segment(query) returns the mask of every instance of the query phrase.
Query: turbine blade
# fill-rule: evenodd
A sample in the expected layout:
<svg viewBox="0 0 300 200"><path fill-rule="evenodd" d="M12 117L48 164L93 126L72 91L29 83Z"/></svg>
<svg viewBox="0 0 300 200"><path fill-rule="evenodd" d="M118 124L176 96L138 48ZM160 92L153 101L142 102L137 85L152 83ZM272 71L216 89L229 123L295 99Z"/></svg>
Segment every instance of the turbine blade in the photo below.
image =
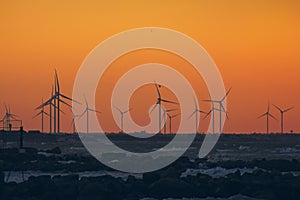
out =
<svg viewBox="0 0 300 200"><path fill-rule="evenodd" d="M90 108L87 109L90 111L95 112L101 114L101 112Z"/></svg>
<svg viewBox="0 0 300 200"><path fill-rule="evenodd" d="M19 120L18 119L12 116L9 117L13 119L15 120Z"/></svg>
<svg viewBox="0 0 300 200"><path fill-rule="evenodd" d="M229 94L232 88L232 87L226 92L225 96L221 99L221 102L225 100L225 99Z"/></svg>
<svg viewBox="0 0 300 200"><path fill-rule="evenodd" d="M122 113L125 113L123 114L127 113L133 109L131 108L130 108Z"/></svg>
<svg viewBox="0 0 300 200"><path fill-rule="evenodd" d="M49 105L53 106L54 108L58 109L58 108L54 103L50 102ZM63 113L64 114L66 113L62 110L60 108L59 111Z"/></svg>
<svg viewBox="0 0 300 200"><path fill-rule="evenodd" d="M20 117L18 115L12 114L10 112L10 116L13 117Z"/></svg>
<svg viewBox="0 0 300 200"><path fill-rule="evenodd" d="M50 116L47 112L46 112L44 111L43 113L47 116L51 117Z"/></svg>
<svg viewBox="0 0 300 200"><path fill-rule="evenodd" d="M277 120L270 112L269 115L269 116L274 119Z"/></svg>
<svg viewBox="0 0 300 200"><path fill-rule="evenodd" d="M193 95L193 100L195 109L198 109L195 97Z"/></svg>
<svg viewBox="0 0 300 200"><path fill-rule="evenodd" d="M58 100L67 106L71 108L72 108L72 106L61 99Z"/></svg>
<svg viewBox="0 0 300 200"><path fill-rule="evenodd" d="M272 104L273 106L281 112L282 112L282 109L281 109L277 106L274 104Z"/></svg>
<svg viewBox="0 0 300 200"><path fill-rule="evenodd" d="M62 97L71 101L79 104L82 105L80 102L73 99L64 95L61 93L57 94L60 95Z"/></svg>
<svg viewBox="0 0 300 200"><path fill-rule="evenodd" d="M86 109L83 113L78 116L79 120L86 112Z"/></svg>
<svg viewBox="0 0 300 200"><path fill-rule="evenodd" d="M159 104L156 103L154 107L151 109L150 113L152 113L157 106Z"/></svg>
<svg viewBox="0 0 300 200"><path fill-rule="evenodd" d="M85 95L84 94L84 99L86 106L87 108L88 106L87 100Z"/></svg>
<svg viewBox="0 0 300 200"><path fill-rule="evenodd" d="M263 117L267 115L267 113L265 113L263 114L256 118L258 119Z"/></svg>
<svg viewBox="0 0 300 200"><path fill-rule="evenodd" d="M179 109L177 109L169 109L164 111L169 112L177 110Z"/></svg>
<svg viewBox="0 0 300 200"><path fill-rule="evenodd" d="M34 109L36 110L40 109L50 104L54 97L53 95L52 97L45 102L40 105Z"/></svg>
<svg viewBox="0 0 300 200"><path fill-rule="evenodd" d="M157 84L155 80L154 82L158 95L158 97L161 98L161 95Z"/></svg>
<svg viewBox="0 0 300 200"><path fill-rule="evenodd" d="M287 112L293 109L295 107L291 107L287 109L282 112Z"/></svg>
<svg viewBox="0 0 300 200"><path fill-rule="evenodd" d="M200 113L207 114L207 112L200 110L197 111Z"/></svg>
<svg viewBox="0 0 300 200"><path fill-rule="evenodd" d="M226 111L222 103L223 102L220 102L220 106L222 110L222 111L226 112Z"/></svg>
<svg viewBox="0 0 300 200"><path fill-rule="evenodd" d="M203 119L205 119L210 115L213 110L210 110L205 116Z"/></svg>
<svg viewBox="0 0 300 200"><path fill-rule="evenodd" d="M191 113L191 115L187 118L190 119L197 111L195 109L195 111Z"/></svg>
<svg viewBox="0 0 300 200"><path fill-rule="evenodd" d="M161 99L161 101L168 103L174 104L178 104L179 103L167 100Z"/></svg>
<svg viewBox="0 0 300 200"><path fill-rule="evenodd" d="M117 107L115 106L113 107L116 109L121 113L123 112Z"/></svg>
<svg viewBox="0 0 300 200"><path fill-rule="evenodd" d="M33 119L40 115L42 112L40 112L38 113L31 118Z"/></svg>
<svg viewBox="0 0 300 200"><path fill-rule="evenodd" d="M60 86L58 76L56 68L55 70L55 80L57 87L57 91L60 91Z"/></svg>
<svg viewBox="0 0 300 200"><path fill-rule="evenodd" d="M229 120L229 117L227 112L225 112L227 120Z"/></svg>
<svg viewBox="0 0 300 200"><path fill-rule="evenodd" d="M170 117L173 118L174 118L180 115L180 113L176 114Z"/></svg>

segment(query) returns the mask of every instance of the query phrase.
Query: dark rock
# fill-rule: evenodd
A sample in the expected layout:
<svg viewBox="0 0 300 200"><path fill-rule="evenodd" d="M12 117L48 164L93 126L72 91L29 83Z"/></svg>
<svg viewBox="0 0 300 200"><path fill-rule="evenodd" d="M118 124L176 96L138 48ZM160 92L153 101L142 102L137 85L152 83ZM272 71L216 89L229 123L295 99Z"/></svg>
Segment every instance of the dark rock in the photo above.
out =
<svg viewBox="0 0 300 200"><path fill-rule="evenodd" d="M185 197L189 198L199 196L201 191L198 191L197 188L192 185L185 182L179 179L170 178L166 178L164 179L158 180L158 181L150 185L148 189L149 189L149 193L151 197L162 198L171 198L169 197L176 198L181 198Z"/></svg>
<svg viewBox="0 0 300 200"><path fill-rule="evenodd" d="M154 182L159 180L161 177L161 175L157 172L150 172L148 173L144 173L143 176L143 180L146 184L150 184L154 183Z"/></svg>
<svg viewBox="0 0 300 200"><path fill-rule="evenodd" d="M55 147L55 148L48 150L44 151L47 153L60 154L62 153L60 148L59 147Z"/></svg>

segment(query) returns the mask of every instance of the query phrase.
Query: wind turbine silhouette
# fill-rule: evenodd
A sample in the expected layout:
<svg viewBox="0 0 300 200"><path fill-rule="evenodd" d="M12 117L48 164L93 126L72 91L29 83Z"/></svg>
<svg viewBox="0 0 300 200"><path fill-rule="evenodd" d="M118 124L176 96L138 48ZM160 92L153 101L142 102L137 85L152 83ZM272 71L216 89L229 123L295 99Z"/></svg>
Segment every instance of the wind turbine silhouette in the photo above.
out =
<svg viewBox="0 0 300 200"><path fill-rule="evenodd" d="M75 121L77 117L78 119L79 115L74 115L73 111L72 113L72 120L71 125L73 129L73 133L76 133Z"/></svg>
<svg viewBox="0 0 300 200"><path fill-rule="evenodd" d="M52 123L53 125L52 120L53 119L52 112L53 114L52 110L52 106L54 109L58 109L56 105L53 102L52 103L54 94L53 90L53 86L52 85L51 95L50 93L50 98L45 102L44 102L39 106L34 109L36 110L40 109L45 110L43 109L47 106L49 106L49 132L51 135L52 131ZM66 113L64 112L63 112L60 108L59 111L63 113L64 114Z"/></svg>
<svg viewBox="0 0 300 200"><path fill-rule="evenodd" d="M31 118L34 119L40 115L41 115L41 122L42 124L41 123L42 133L44 133L44 115L48 116L49 117L51 116L46 112L44 110L44 106L43 106L40 111L40 112L36 114L36 115ZM42 98L42 105L44 103Z"/></svg>
<svg viewBox="0 0 300 200"><path fill-rule="evenodd" d="M270 117L276 120L276 119L270 112L270 103L268 102L267 112L258 117L257 119L261 118L265 116L266 116L266 126L267 134L269 134L269 117Z"/></svg>
<svg viewBox="0 0 300 200"><path fill-rule="evenodd" d="M162 107L163 113L163 121L165 121L167 117L167 114L170 112L177 110L178 109L170 109L166 110L163 108ZM164 127L164 134L166 134L166 125L167 125L165 122Z"/></svg>
<svg viewBox="0 0 300 200"><path fill-rule="evenodd" d="M224 97L222 99L218 100L203 100L206 102L211 102L212 104L215 103L219 104L219 109L215 109L214 107L214 109L219 111L219 121L220 119L219 132L221 135L222 131L222 113L224 110L225 114L227 112L224 107L223 103L225 99L226 99L230 92L232 88L230 88L226 93Z"/></svg>
<svg viewBox="0 0 300 200"><path fill-rule="evenodd" d="M199 126L198 113L208 114L206 112L199 109L195 99L193 96L194 104L194 110L190 116L189 115L189 120L194 114L195 116L195 124L196 122L195 127L195 131L196 129L195 133L198 134L198 124Z"/></svg>
<svg viewBox="0 0 300 200"><path fill-rule="evenodd" d="M159 90L159 89L161 86L159 85L154 81L155 86L157 91L157 95L158 95L157 101L155 105L150 112L151 114L152 112L157 106L157 104L159 109L158 114L158 121L159 119L158 124L159 134L161 134L161 102L163 102L173 104L178 104L178 103L167 100L161 98L161 94Z"/></svg>
<svg viewBox="0 0 300 200"><path fill-rule="evenodd" d="M93 109L89 108L87 100L85 96L84 97L85 104L85 108L84 112L80 115L79 116L79 120L85 113L86 115L86 133L89 133L89 111L95 112L100 114L102 113L98 111Z"/></svg>
<svg viewBox="0 0 300 200"><path fill-rule="evenodd" d="M293 109L295 107L291 107L289 108L284 110L274 104L272 105L280 112L281 118L281 134L285 133L284 132L284 114L289 111Z"/></svg>
<svg viewBox="0 0 300 200"><path fill-rule="evenodd" d="M124 125L123 121L124 119L124 114L125 114L132 110L130 107L128 110L123 111L117 107L115 105L115 108L119 111L121 116L121 121L120 119L121 123L121 133L124 133L124 127L123 129Z"/></svg>
<svg viewBox="0 0 300 200"><path fill-rule="evenodd" d="M173 115L169 115L169 113L167 113L167 115L169 119L169 126L170 134L172 134L172 119L178 116L179 114L180 116L180 113Z"/></svg>
<svg viewBox="0 0 300 200"><path fill-rule="evenodd" d="M55 95L52 97L54 100L55 103L57 100L57 104L54 103L56 107L54 107L54 110L57 111L57 130L59 134L60 132L60 103L62 103L70 107L73 107L67 103L66 102L62 100L62 98L65 99L75 102L79 104L81 104L80 102L76 101L71 98L66 96L60 92L60 86L57 71L55 68L55 86L56 90L55 91ZM56 124L56 120L55 118L55 122ZM55 113L56 115L56 112Z"/></svg>
<svg viewBox="0 0 300 200"><path fill-rule="evenodd" d="M226 115L226 117L229 121L228 112L215 108L214 104L212 104L212 106L211 110L207 113L203 119L206 119L211 113L212 115L212 134L216 133L215 132L215 121L214 117L215 119L215 113L213 112L218 111L220 111L225 113Z"/></svg>
<svg viewBox="0 0 300 200"><path fill-rule="evenodd" d="M11 119L18 121L20 121L15 117L19 117L18 116L12 113L11 112L10 105L8 106L5 104L4 104L6 112L2 120L0 121L3 121L3 125L4 129L9 130L7 131L11 131Z"/></svg>
<svg viewBox="0 0 300 200"><path fill-rule="evenodd" d="M81 104L81 103L66 96L60 92L60 85L56 69L55 68L54 83L54 93L47 101L36 108L37 109L39 109L45 106L50 105L51 112L50 112L52 116L52 105L54 108L54 114L53 112L54 118L54 124L53 122L54 128L54 133L60 132L60 113L61 111L60 107L60 103L62 103L69 107L73 107L70 104L66 103L63 99L69 100L76 103ZM52 127L52 126L53 125L49 126ZM53 88L52 89L53 91ZM50 118L51 120L51 117ZM50 123L51 125L51 122Z"/></svg>

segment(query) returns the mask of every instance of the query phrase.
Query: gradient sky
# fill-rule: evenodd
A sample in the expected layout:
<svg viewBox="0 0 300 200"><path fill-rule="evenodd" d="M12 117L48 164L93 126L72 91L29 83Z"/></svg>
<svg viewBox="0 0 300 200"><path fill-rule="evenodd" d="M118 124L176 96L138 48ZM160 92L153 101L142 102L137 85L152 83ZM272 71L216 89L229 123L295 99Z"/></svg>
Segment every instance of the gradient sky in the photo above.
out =
<svg viewBox="0 0 300 200"><path fill-rule="evenodd" d="M32 110L40 103L42 98L49 98L53 80L54 68L58 70L63 93L71 97L73 84L76 74L83 60L94 47L110 36L129 29L150 26L164 27L179 31L191 37L200 43L209 53L219 68L224 80L226 88L234 87L228 99L228 108L230 119L225 125L225 132L260 132L265 131L265 119L256 120L256 117L266 111L268 100L282 107L296 106L294 110L286 114L286 130L300 131L300 125L298 116L300 112L300 92L299 88L300 60L300 12L300 2L296 0L235 1L231 0L204 1L200 0L194 1L71 1L14 1L2 0L0 8L0 69L0 104L5 102L11 106L12 112L20 116L24 120L25 129L40 129L40 119L31 120L36 111ZM111 67L112 72L121 74L126 67L120 70L120 66L125 65L129 67L146 62L160 61L176 68L176 62L188 67L185 61L165 52L151 50L139 52L133 52L116 60ZM208 97L204 83L196 80L192 70L184 72L198 91L197 96L201 106L205 109L210 108L200 100ZM104 100L95 106L104 113L99 117L109 130L118 130L111 120L111 116ZM146 124L148 119L146 115L147 107L151 105L150 101L144 104L146 108L142 106L131 113L133 118L140 124ZM149 99L155 98L155 91L151 86L146 86L136 93L133 101L142 102L141 95L148 91ZM62 131L71 131L71 114L62 116ZM108 87L103 89L100 81L97 99L101 98L103 92L109 94L108 88L113 86L114 80L107 80L103 80ZM271 131L279 131L279 122L271 121ZM271 113L279 118L279 114L273 107ZM1 117L5 112L4 106L0 106ZM165 88L161 88L166 93L170 92ZM63 110L68 111L64 106Z"/></svg>

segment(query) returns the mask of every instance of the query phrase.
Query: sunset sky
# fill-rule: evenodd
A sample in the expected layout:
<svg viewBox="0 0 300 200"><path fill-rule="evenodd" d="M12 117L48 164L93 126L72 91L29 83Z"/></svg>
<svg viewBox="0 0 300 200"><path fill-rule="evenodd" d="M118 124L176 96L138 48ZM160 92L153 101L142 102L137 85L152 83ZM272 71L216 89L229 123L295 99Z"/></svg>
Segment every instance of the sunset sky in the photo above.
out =
<svg viewBox="0 0 300 200"><path fill-rule="evenodd" d="M42 98L49 98L53 81L54 69L58 70L62 91L65 95L72 96L73 83L77 72L82 62L92 49L104 40L113 35L130 29L150 26L168 28L181 32L191 37L204 47L216 63L222 75L226 88L233 87L232 92L228 98L228 109L230 120L226 122L224 131L238 133L265 132L265 119L255 119L266 111L268 101L284 108L295 106L295 109L286 114L285 130L293 130L300 133L300 91L299 87L300 61L300 2L296 0L289 0L241 1L229 0L205 1L201 0L189 1L74 1L14 1L2 0L0 8L0 69L0 112L1 118L5 113L4 103L9 104L13 113L19 115L24 122L25 129L40 129L40 119L31 119L38 112L33 109L40 104ZM137 65L150 62L157 62L166 64L179 70L190 80L197 93L198 100L203 109L208 110L210 106L201 101L209 97L204 82L194 72L191 66L184 60L170 53L156 50L143 50L129 53L116 60L110 67L105 77L100 81L97 92L97 109L102 111L100 120L107 130L117 131L118 129L112 120L110 111L108 106L111 90L117 78L131 68ZM141 125L148 123L147 109L155 102L155 88L151 85L147 85L136 92L132 100L139 104L138 109L134 109L131 114L134 120ZM71 115L68 108L62 107L67 114L62 116L62 131L68 132L72 130L71 125ZM271 120L271 131L276 132L280 131L279 122ZM162 92L171 98L176 98L163 86ZM272 107L270 112L279 119L279 112ZM207 119L200 127L200 131L205 129ZM148 96L148 102L142 99L146 91ZM45 125L48 132L48 119Z"/></svg>

